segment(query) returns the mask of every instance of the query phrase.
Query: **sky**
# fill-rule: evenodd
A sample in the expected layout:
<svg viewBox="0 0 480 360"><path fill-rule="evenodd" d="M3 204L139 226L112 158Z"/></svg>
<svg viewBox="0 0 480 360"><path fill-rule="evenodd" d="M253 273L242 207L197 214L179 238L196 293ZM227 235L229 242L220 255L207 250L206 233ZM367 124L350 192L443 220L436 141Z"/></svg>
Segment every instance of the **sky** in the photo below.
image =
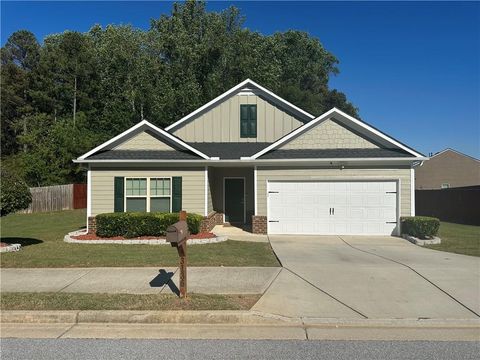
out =
<svg viewBox="0 0 480 360"><path fill-rule="evenodd" d="M291 29L302 30L320 39L324 47L339 59L340 74L331 78L329 86L345 93L348 99L357 106L362 119L399 140L427 155L450 147L480 159L480 2L305 2L243 1L239 2L213 1L206 3L209 10L218 11L233 5L239 7L246 18L245 26L266 35ZM39 2L14 2L1 0L1 39L2 47L14 30L25 29L32 31L40 41L47 35L67 30L86 31L94 24L130 24L139 28L148 29L151 19L170 12L171 2L114 2Z"/></svg>

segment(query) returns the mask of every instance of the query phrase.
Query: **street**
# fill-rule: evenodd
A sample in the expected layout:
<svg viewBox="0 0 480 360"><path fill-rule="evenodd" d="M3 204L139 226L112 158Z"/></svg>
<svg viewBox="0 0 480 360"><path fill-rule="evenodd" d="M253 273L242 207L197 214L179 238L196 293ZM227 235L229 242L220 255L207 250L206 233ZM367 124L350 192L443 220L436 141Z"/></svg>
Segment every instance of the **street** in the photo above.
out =
<svg viewBox="0 0 480 360"><path fill-rule="evenodd" d="M1 346L1 356L2 360L19 359L54 359L58 360L69 359L101 359L105 360L112 359L223 359L341 359L413 359L417 360L428 359L478 359L479 342L458 342L442 341L438 342L412 341L299 341L285 340L281 341L255 340L131 340L49 339L45 340L35 339L2 339Z"/></svg>

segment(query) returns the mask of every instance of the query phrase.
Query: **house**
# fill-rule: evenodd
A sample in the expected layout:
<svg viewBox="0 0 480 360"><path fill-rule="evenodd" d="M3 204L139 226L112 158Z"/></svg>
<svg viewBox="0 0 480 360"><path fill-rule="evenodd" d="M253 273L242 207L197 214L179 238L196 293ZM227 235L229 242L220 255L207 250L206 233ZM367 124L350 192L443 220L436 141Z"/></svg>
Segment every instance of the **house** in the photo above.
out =
<svg viewBox="0 0 480 360"><path fill-rule="evenodd" d="M455 150L448 148L433 155L427 163L420 167L417 167L415 171L416 185L416 190L429 190L451 188L476 186L480 185L480 160L469 156Z"/></svg>
<svg viewBox="0 0 480 360"><path fill-rule="evenodd" d="M88 227L93 230L95 215L107 212L140 211L177 211L181 209L203 215L202 230L209 231L216 224L227 222L234 224L251 224L253 233L284 234L399 234L399 216L414 215L414 168L428 158L370 125L334 108L317 117L297 107L251 80L247 79L163 130L145 120L74 160L88 166Z"/></svg>

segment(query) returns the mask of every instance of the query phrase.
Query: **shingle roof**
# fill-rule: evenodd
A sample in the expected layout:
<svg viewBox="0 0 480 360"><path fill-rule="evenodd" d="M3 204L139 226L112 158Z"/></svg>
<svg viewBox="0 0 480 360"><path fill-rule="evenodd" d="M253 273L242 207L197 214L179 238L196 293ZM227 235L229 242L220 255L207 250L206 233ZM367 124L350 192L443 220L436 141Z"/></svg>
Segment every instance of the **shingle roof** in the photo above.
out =
<svg viewBox="0 0 480 360"><path fill-rule="evenodd" d="M270 143L258 142L253 142L247 143L247 142L215 143L207 143L188 143L193 147L206 154L212 157L218 157L221 159L239 159L242 157L247 157L252 155L265 148L270 145Z"/></svg>
<svg viewBox="0 0 480 360"><path fill-rule="evenodd" d="M260 157L259 159L295 159L350 158L381 158L404 157L411 157L411 155L402 150L394 149L374 148L372 149L302 149L274 150ZM204 160L196 155L187 151L173 150L108 150L94 154L87 159L92 160ZM226 160L239 159L243 156L249 156L257 152L268 145L268 143L196 143L191 145L210 156Z"/></svg>
<svg viewBox="0 0 480 360"><path fill-rule="evenodd" d="M413 156L405 151L397 149L373 148L366 149L301 149L279 150L274 150L263 155L258 159L283 159L322 158L373 158L408 157Z"/></svg>
<svg viewBox="0 0 480 360"><path fill-rule="evenodd" d="M198 156L187 151L171 150L109 150L100 152L88 157L89 160L203 160Z"/></svg>

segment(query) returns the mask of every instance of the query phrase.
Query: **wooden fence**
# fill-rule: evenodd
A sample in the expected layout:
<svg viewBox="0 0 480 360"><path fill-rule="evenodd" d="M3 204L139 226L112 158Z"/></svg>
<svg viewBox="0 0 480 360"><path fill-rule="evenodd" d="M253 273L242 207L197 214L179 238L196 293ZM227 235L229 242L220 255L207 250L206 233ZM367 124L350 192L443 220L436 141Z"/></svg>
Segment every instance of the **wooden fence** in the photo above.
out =
<svg viewBox="0 0 480 360"><path fill-rule="evenodd" d="M471 186L473 187L444 189L438 190L416 190L415 195L416 215L422 216L431 216L436 217L443 221L463 224L476 225L480 225L480 186Z"/></svg>
<svg viewBox="0 0 480 360"><path fill-rule="evenodd" d="M68 184L66 185L60 185L41 187L30 188L32 196L32 201L29 207L21 212L24 213L30 213L67 210L85 208L87 200L86 188L86 184Z"/></svg>

